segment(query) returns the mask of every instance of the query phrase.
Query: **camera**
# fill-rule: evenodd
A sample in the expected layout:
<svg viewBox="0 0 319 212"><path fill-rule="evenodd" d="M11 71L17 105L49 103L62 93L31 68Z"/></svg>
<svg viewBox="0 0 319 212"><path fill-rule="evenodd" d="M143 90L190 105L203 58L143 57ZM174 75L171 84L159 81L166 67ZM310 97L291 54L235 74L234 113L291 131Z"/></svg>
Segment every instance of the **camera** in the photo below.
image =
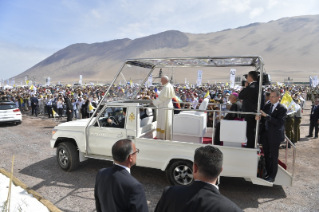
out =
<svg viewBox="0 0 319 212"><path fill-rule="evenodd" d="M263 73L263 80L262 85L270 85L271 83L271 78L269 74ZM248 80L242 80L241 85L244 86L245 86L245 84L247 81ZM260 74L258 71L258 80L257 82L261 81L260 80ZM242 75L246 78L244 79L247 79L248 74Z"/></svg>

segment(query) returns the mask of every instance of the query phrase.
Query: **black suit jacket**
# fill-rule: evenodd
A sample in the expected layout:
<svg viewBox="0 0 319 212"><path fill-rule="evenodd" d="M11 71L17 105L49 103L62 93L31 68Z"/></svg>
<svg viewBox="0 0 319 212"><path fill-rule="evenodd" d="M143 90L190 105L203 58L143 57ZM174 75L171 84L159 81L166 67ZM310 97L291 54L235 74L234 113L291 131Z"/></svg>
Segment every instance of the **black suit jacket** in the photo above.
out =
<svg viewBox="0 0 319 212"><path fill-rule="evenodd" d="M262 117L261 122L260 133L267 132L268 134L268 140L269 142L278 143L282 142L284 139L284 126L286 117L287 109L285 106L279 103L272 113L266 117ZM268 113L270 109L271 103L269 103L264 106L263 111L268 114ZM265 123L266 125L266 120L268 120L268 133L266 130Z"/></svg>
<svg viewBox="0 0 319 212"><path fill-rule="evenodd" d="M238 102L232 104L229 111L241 111L242 109L242 105L240 101L236 101ZM242 115L233 113L229 113L223 118L226 120L234 120L236 118L241 118L241 116Z"/></svg>
<svg viewBox="0 0 319 212"><path fill-rule="evenodd" d="M35 97L31 97L30 102L31 100L31 106L35 106L38 105L38 99Z"/></svg>
<svg viewBox="0 0 319 212"><path fill-rule="evenodd" d="M238 98L242 100L243 100L242 109L243 112L257 112L258 99L259 89L259 84L256 82L252 82L252 83L243 89L239 94ZM262 103L261 105L263 105Z"/></svg>
<svg viewBox="0 0 319 212"><path fill-rule="evenodd" d="M319 105L317 106L315 110L314 111L314 106L316 105L312 105L310 116L310 120L316 122L318 121L319 117Z"/></svg>
<svg viewBox="0 0 319 212"><path fill-rule="evenodd" d="M66 104L66 112L69 113L70 113L69 111L70 109L72 113L73 109L73 108L70 98L66 98L65 100Z"/></svg>
<svg viewBox="0 0 319 212"><path fill-rule="evenodd" d="M209 212L213 211L228 212L233 212L242 211L240 208L227 198L220 194L219 190L214 186L210 184L200 181L196 181L189 186L178 186L166 187L163 192L162 196L156 207L155 212Z"/></svg>
<svg viewBox="0 0 319 212"><path fill-rule="evenodd" d="M148 207L143 186L126 170L120 166L114 165L113 167L101 169L97 174L94 194L95 196L96 208L97 212L113 212L136 211L148 211Z"/></svg>

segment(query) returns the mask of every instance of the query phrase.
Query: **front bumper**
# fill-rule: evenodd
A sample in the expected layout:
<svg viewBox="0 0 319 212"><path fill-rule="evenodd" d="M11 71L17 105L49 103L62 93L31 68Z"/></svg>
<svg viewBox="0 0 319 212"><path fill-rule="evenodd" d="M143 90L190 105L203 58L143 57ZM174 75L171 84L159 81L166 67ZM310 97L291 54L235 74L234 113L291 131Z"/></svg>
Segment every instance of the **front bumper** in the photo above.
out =
<svg viewBox="0 0 319 212"><path fill-rule="evenodd" d="M56 139L52 139L51 138L50 143L51 148L56 148L54 146L56 142Z"/></svg>

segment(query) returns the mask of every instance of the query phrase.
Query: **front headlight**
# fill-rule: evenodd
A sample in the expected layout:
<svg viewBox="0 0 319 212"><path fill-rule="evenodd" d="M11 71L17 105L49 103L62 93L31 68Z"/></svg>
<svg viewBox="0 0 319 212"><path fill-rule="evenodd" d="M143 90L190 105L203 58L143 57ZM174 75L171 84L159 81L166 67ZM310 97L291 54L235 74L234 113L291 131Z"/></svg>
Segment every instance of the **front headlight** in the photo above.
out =
<svg viewBox="0 0 319 212"><path fill-rule="evenodd" d="M52 132L52 137L57 131L57 129L53 129Z"/></svg>

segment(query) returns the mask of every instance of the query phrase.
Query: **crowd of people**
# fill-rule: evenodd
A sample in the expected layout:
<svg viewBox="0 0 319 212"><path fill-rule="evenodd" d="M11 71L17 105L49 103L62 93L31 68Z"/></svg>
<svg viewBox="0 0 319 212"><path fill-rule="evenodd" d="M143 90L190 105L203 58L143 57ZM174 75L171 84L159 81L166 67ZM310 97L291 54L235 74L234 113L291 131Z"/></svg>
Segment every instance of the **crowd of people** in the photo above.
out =
<svg viewBox="0 0 319 212"><path fill-rule="evenodd" d="M132 85L82 86L38 86L18 87L10 89L0 89L0 101L13 101L21 111L30 111L31 115L46 115L50 118L67 116L67 122L73 118L82 119L91 117L103 97L105 102L116 100L137 98L135 99L151 100L153 106L175 108L174 114L178 114L183 109L197 110L201 103L208 100L207 115L207 127L214 127L216 131L213 141L215 145L220 145L219 133L221 120L245 120L247 124L246 138L247 138L246 148L255 148L256 121L260 121L260 131L257 145L261 146L264 154L266 166L266 174L262 177L269 182L274 182L277 173L279 148L285 139L285 134L293 144L300 140L300 126L305 100L311 100L314 104L311 111L309 133L308 137L312 137L315 128L314 138L318 138L319 112L319 92L317 88L295 85L288 86L282 85L267 85L262 87L260 110L261 114L247 114L248 113L257 113L259 93L259 85L257 72L248 72L246 85L233 88L219 84L207 84L202 86L176 85L171 85L167 76L161 78L162 86L151 86L140 89L138 85ZM101 202L100 198L105 199L108 192L103 189L104 185L114 181L118 184L124 183L123 192L131 186L135 189L134 194L136 196L126 202L133 202L126 207L139 207L133 209L139 211L147 211L145 203L145 194L139 183L127 175L131 166L136 163L134 157L139 151L130 140L125 141L121 140L113 146L112 152L115 163L114 167L100 171L98 175L95 190L96 204L98 211L108 208L116 209L119 205L111 201ZM212 146L202 148L214 148L195 152L193 169L195 180L205 182L213 185L208 193L203 192L202 195L209 195L229 203L209 207L230 208L235 211L240 211L238 207L218 193L218 186L216 193L215 188L216 180L222 169L218 149ZM181 203L193 198L194 191L198 193L200 189L195 186L204 187L199 182L187 188L166 188L155 211L170 211L175 205L171 202ZM167 117L172 116L167 114L172 110L159 111L159 116L157 130L159 139L171 140ZM299 106L293 113L289 112L286 106L280 103L284 95L290 98ZM117 179L109 182L104 180L112 177L116 171L122 172ZM214 173L207 172L203 166L217 166ZM173 198L179 194L190 192L188 198ZM203 158L212 157L215 164L206 164ZM205 207L211 203L205 201L201 207ZM192 207L195 202L182 207ZM230 112L246 112L246 114L235 113ZM124 146L124 150L118 150Z"/></svg>

